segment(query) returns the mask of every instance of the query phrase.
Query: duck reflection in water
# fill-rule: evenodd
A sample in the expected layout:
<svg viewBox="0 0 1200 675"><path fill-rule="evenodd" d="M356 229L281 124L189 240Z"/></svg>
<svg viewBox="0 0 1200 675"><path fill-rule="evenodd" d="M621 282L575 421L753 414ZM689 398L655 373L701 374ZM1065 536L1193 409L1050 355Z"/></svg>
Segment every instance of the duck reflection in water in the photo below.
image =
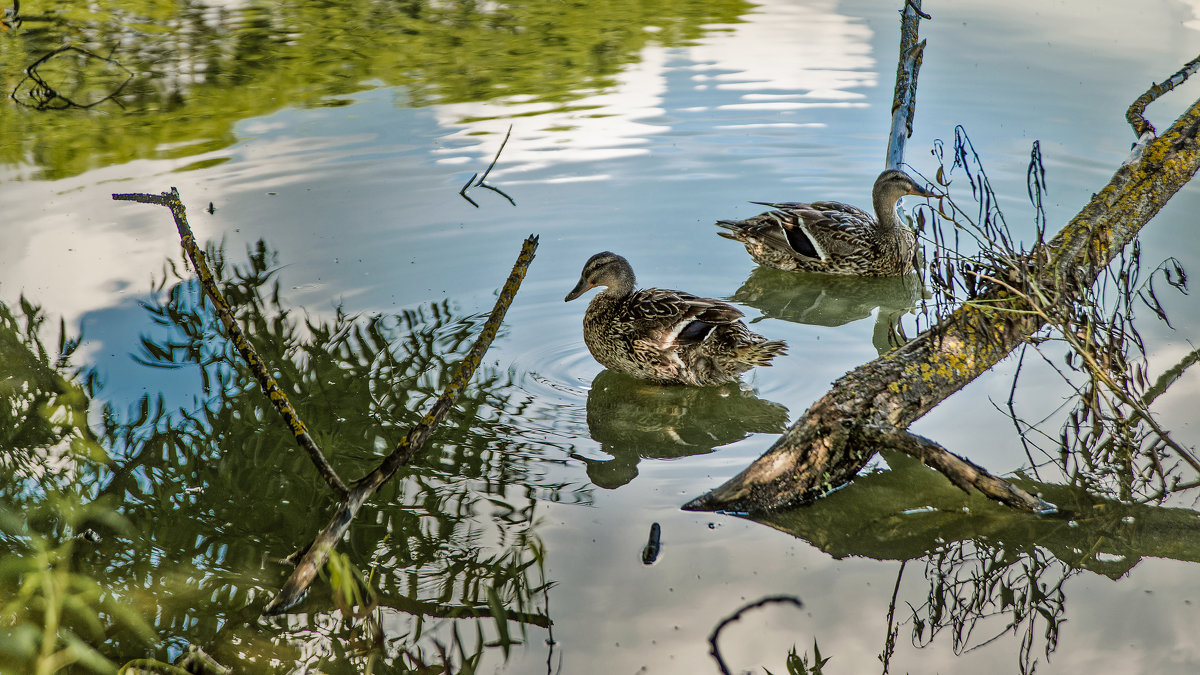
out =
<svg viewBox="0 0 1200 675"><path fill-rule="evenodd" d="M881 354L906 341L900 325L900 318L915 308L922 298L923 287L917 274L888 277L856 277L797 272L787 272L765 267L757 267L729 300L755 308L766 317L798 323L834 327L867 318L878 308L872 343Z"/></svg>
<svg viewBox="0 0 1200 675"><path fill-rule="evenodd" d="M658 385L605 369L593 381L587 400L587 422L590 434L613 459L603 461L584 458L589 478L597 486L612 489L628 483L638 474L637 465L641 459L669 459L706 453L717 447L738 441L753 433L782 433L788 424L788 409L779 404L761 399L737 383L706 387L684 387Z"/></svg>

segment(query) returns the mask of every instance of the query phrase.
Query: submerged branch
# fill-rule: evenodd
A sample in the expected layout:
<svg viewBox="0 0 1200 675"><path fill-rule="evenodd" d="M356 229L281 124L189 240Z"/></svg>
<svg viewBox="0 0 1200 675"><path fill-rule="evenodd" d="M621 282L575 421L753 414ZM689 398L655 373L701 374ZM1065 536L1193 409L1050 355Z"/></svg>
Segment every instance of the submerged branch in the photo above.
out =
<svg viewBox="0 0 1200 675"><path fill-rule="evenodd" d="M512 130L511 124L496 154L491 163L484 172L482 176L477 173L473 175L463 186L459 192L462 197L478 209L480 205L467 195L467 191L473 187L483 187L499 194L509 201L511 205L516 206L515 201L509 195L498 188L485 182L489 174L496 164L508 141Z"/></svg>
<svg viewBox="0 0 1200 675"><path fill-rule="evenodd" d="M717 663L719 670L725 675L730 675L730 671L722 656L717 643L721 632L730 624L739 620L744 613L771 604L789 604L799 609L803 609L804 605L800 599L794 596L781 595L765 597L757 601L747 604L740 608L733 614L723 619L714 629L708 639L710 646L710 654Z"/></svg>
<svg viewBox="0 0 1200 675"><path fill-rule="evenodd" d="M890 426L865 425L855 428L856 436L851 442L877 447L886 447L899 450L944 474L955 486L969 494L972 487L989 498L1019 509L1036 513L1049 513L1056 510L1055 506L1002 479L996 477L972 462L947 450L930 439Z"/></svg>
<svg viewBox="0 0 1200 675"><path fill-rule="evenodd" d="M479 336L448 385L429 411L377 468L356 482L331 519L300 558L295 569L278 594L263 611L264 616L284 613L300 601L326 561L330 552L348 529L360 508L373 493L388 480L419 451L463 391L493 340L534 256L539 237L532 235L525 240L519 255Z"/></svg>
<svg viewBox="0 0 1200 675"><path fill-rule="evenodd" d="M212 302L216 312L225 327L229 339L242 356L263 391L294 435L298 445L307 452L311 460L326 483L342 498L348 497L349 490L328 461L287 397L243 332L227 302L217 287L215 278L207 264L204 254L198 247L186 217L186 212L177 189L172 186L171 191L156 195L141 193L112 194L112 199L159 205L170 209L177 227L182 245L196 270L200 282Z"/></svg>

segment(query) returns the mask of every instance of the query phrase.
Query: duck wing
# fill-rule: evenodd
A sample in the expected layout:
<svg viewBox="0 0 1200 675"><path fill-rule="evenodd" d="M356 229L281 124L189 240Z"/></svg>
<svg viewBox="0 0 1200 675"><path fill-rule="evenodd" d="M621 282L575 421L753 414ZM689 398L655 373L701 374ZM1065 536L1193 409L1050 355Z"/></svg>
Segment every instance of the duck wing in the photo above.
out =
<svg viewBox="0 0 1200 675"><path fill-rule="evenodd" d="M627 315L633 324L643 328L637 339L651 343L663 350L702 342L714 328L739 321L744 315L739 309L724 302L673 290L651 288L638 291L627 298Z"/></svg>
<svg viewBox="0 0 1200 675"><path fill-rule="evenodd" d="M760 235L766 244L792 252L796 255L823 260L836 259L861 252L870 233L876 226L876 218L861 209L844 203L830 201L809 203L776 203L754 202L770 207L775 210L759 216L765 226L769 221L777 226L769 228L756 228L756 233Z"/></svg>

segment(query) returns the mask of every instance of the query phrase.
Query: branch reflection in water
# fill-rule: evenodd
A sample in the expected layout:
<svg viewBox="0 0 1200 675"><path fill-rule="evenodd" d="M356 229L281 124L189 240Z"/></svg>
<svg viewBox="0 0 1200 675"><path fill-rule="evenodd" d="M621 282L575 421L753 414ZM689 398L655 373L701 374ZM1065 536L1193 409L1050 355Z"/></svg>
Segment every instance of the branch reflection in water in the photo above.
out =
<svg viewBox="0 0 1200 675"><path fill-rule="evenodd" d="M913 646L926 647L940 635L947 636L958 655L1008 634L1019 636L1018 664L1022 673L1033 672L1041 653L1048 659L1057 646L1059 626L1068 616L1064 583L1073 576L1089 572L1114 579L1127 575L1145 556L1200 562L1200 516L1191 510L1156 507L1105 500L1079 488L1020 479L1017 484L1061 506L1058 516L1038 516L1005 508L976 493L968 495L953 487L939 474L901 453L883 454L891 469L866 473L844 489L806 506L754 519L809 542L838 560L851 556L902 561L892 605L888 610L881 657L887 665L902 626L909 626ZM909 560L925 565L923 582L903 575Z"/></svg>
<svg viewBox="0 0 1200 675"><path fill-rule="evenodd" d="M98 469L97 488L136 528L130 537L104 530L100 543L81 556L81 569L154 619L161 642L153 654L166 662L184 643L201 644L218 662L238 664L239 672L270 672L280 662L347 670L369 658L401 668L447 661L456 668L494 647L521 641L528 628L548 629L542 547L534 526L540 499L588 500L587 487L554 483L530 466L542 451L504 431L515 424L512 374L483 364L452 417L436 432L433 451L418 457L364 509L340 549L371 583L378 608L370 620L383 631L376 640L355 640L365 626L337 610L326 585L310 595L295 613L273 620L275 631L264 634L258 613L288 571L280 559L308 542L313 523L326 519L333 500L273 413L227 340L193 279L167 285L167 273L144 305L158 327L143 336L139 363L156 368L198 372L202 386L190 405L171 407L163 393L145 394L123 411L113 402L105 405L100 443L114 458L110 469ZM450 301L435 303L388 316L352 317L338 311L331 321L301 318L281 300L273 252L261 241L243 264L230 263L222 249L210 246L207 255L245 330L336 465L349 476L369 469L416 421L477 333L485 316L464 316ZM135 634L115 630L101 649L119 661L147 650Z"/></svg>
<svg viewBox="0 0 1200 675"><path fill-rule="evenodd" d="M765 267L756 267L729 300L756 308L766 317L804 324L834 327L867 318L877 310L872 341L880 355L905 341L900 320L902 316L913 311L922 298L923 287L917 274L894 277L850 277L783 271Z"/></svg>
<svg viewBox="0 0 1200 675"><path fill-rule="evenodd" d="M657 385L604 369L594 379L587 398L587 423L590 434L613 459L604 461L579 457L587 466L587 475L595 485L611 489L624 485L637 476L637 466L641 459L669 459L706 453L717 447L741 440L752 433L781 433L786 426L789 412L783 405L760 399L742 383L705 387Z"/></svg>

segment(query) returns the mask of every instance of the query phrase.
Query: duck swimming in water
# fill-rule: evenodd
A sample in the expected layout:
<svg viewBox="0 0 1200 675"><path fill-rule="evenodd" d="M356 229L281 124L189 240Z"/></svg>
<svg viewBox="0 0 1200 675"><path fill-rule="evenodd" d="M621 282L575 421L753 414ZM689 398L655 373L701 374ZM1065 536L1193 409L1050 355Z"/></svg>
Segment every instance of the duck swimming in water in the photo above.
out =
<svg viewBox="0 0 1200 675"><path fill-rule="evenodd" d="M571 301L594 287L605 286L590 302L583 321L585 343L595 359L609 369L662 384L713 385L737 380L740 374L756 366L767 366L774 357L787 352L783 341L771 341L749 330L742 321L743 313L727 303L678 291L649 288L635 291L636 279L628 260L612 252L601 252L591 257L584 265L579 282L564 300Z"/></svg>
<svg viewBox="0 0 1200 675"><path fill-rule="evenodd" d="M753 259L761 265L789 271L796 270L843 275L874 276L897 276L915 270L917 250L915 232L897 217L896 208L900 199L905 195L936 196L901 170L889 169L881 173L874 183L872 199L876 217L856 207L838 202L788 203L754 202L774 209L746 220L720 220L717 225L729 231L719 235L742 242Z"/></svg>

